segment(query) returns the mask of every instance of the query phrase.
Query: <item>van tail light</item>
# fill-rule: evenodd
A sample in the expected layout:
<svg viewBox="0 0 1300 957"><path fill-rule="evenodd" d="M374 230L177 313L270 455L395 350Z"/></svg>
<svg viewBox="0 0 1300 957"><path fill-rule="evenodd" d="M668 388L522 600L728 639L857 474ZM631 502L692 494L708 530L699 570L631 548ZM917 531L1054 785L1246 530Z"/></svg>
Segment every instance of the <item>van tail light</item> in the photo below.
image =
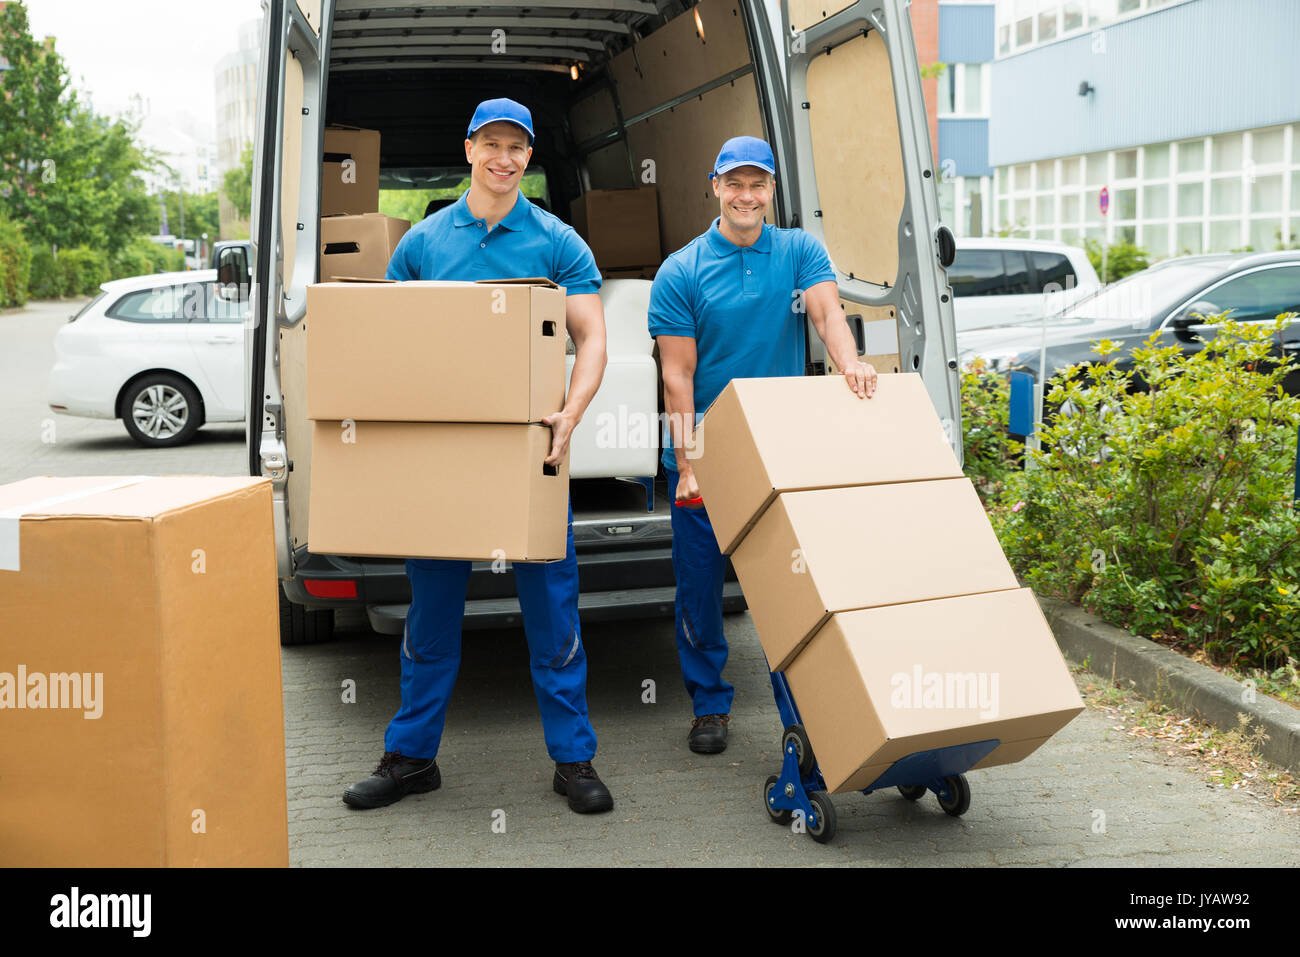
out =
<svg viewBox="0 0 1300 957"><path fill-rule="evenodd" d="M304 579L304 586L309 595L319 598L354 599L358 598L355 580L322 580Z"/></svg>

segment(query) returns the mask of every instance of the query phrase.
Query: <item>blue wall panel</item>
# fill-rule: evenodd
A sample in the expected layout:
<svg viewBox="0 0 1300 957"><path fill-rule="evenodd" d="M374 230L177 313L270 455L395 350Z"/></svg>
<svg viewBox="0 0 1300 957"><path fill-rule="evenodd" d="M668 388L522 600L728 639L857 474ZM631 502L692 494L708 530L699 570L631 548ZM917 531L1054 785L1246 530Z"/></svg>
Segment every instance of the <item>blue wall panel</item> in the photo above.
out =
<svg viewBox="0 0 1300 957"><path fill-rule="evenodd" d="M955 168L949 172L954 175L967 176L993 175L988 159L989 133L988 119L947 118L941 117L938 121L939 157L941 176L949 159L955 163Z"/></svg>
<svg viewBox="0 0 1300 957"><path fill-rule="evenodd" d="M979 63L993 60L995 53L995 7L993 3L973 5L941 4L939 8L939 60L945 63Z"/></svg>
<svg viewBox="0 0 1300 957"><path fill-rule="evenodd" d="M996 166L1300 121L1300 84L1294 68L1300 34L1299 0L1194 0L1182 4L1000 60L992 68L990 160ZM1082 81L1090 83L1096 91L1083 98L1077 92Z"/></svg>

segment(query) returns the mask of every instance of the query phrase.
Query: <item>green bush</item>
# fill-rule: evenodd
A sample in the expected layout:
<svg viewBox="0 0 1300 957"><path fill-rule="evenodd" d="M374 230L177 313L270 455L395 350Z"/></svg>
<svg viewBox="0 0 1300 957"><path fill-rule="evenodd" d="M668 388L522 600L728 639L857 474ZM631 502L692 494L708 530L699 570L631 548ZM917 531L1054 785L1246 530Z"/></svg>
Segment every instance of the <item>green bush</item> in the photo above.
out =
<svg viewBox="0 0 1300 957"><path fill-rule="evenodd" d="M27 300L32 256L32 251L19 225L0 217L0 308L24 305Z"/></svg>
<svg viewBox="0 0 1300 957"><path fill-rule="evenodd" d="M161 248L145 239L136 239L116 250L110 258L110 274L113 279L125 278L149 274L156 271L154 257L148 247Z"/></svg>
<svg viewBox="0 0 1300 957"><path fill-rule="evenodd" d="M64 278L63 287L66 295L93 295L98 293L100 285L110 279L108 257L101 251L85 247L75 247L58 252L59 266Z"/></svg>
<svg viewBox="0 0 1300 957"><path fill-rule="evenodd" d="M973 482L982 500L987 501L998 498L1008 474L1019 467L1022 445L1008 438L1010 389L1008 376L990 371L983 358L979 357L962 369L960 382L963 435L963 454L964 472Z"/></svg>
<svg viewBox="0 0 1300 957"><path fill-rule="evenodd" d="M1105 271L1103 276L1103 260L1101 243L1093 239L1086 239L1084 245L1085 251L1096 272L1103 283L1113 282L1145 269L1150 265L1149 256L1146 250L1125 240L1112 245L1106 250Z"/></svg>
<svg viewBox="0 0 1300 957"><path fill-rule="evenodd" d="M1236 666L1277 667L1300 655L1300 513L1293 501L1300 399L1286 394L1280 383L1294 364L1271 354L1279 328L1291 316L1263 326L1223 321L1217 336L1196 353L1184 355L1178 345L1159 347L1154 336L1133 352L1133 368L1124 372L1111 359L1065 369L1051 381L1046 402L1049 421L1041 430L1042 450L1029 452L1030 469L1012 473L991 515L1009 559L1032 588L1082 604L1118 626L1205 652L1214 660ZM1095 347L1105 358L1119 347L1105 339Z"/></svg>
<svg viewBox="0 0 1300 957"><path fill-rule="evenodd" d="M65 295L65 278L59 262L48 247L40 246L33 250L30 269L29 290L32 298L40 299L59 298Z"/></svg>

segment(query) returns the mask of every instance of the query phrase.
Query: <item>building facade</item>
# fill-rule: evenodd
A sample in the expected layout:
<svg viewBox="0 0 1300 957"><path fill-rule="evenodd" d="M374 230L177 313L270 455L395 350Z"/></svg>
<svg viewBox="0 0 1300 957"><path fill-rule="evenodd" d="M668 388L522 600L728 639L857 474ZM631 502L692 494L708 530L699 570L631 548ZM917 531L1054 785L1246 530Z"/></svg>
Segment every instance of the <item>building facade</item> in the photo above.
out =
<svg viewBox="0 0 1300 957"><path fill-rule="evenodd" d="M1295 0L996 0L994 58L991 62L986 146L992 173L992 231L1077 244L1088 238L1109 243L1127 240L1145 248L1154 260L1180 254L1293 247L1300 232L1300 91L1291 63L1300 31L1300 3ZM1108 189L1109 211L1103 216L1099 200L1102 187Z"/></svg>

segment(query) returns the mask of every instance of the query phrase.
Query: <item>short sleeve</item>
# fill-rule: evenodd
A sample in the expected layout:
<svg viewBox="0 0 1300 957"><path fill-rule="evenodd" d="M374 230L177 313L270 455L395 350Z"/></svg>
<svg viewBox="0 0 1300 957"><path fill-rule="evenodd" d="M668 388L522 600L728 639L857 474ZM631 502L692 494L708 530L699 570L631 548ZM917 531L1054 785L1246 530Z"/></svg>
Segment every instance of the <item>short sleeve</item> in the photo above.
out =
<svg viewBox="0 0 1300 957"><path fill-rule="evenodd" d="M829 280L835 280L836 276L825 247L812 235L799 229L796 234L797 241L796 266L796 283L798 289L806 290L819 283Z"/></svg>
<svg viewBox="0 0 1300 957"><path fill-rule="evenodd" d="M422 240L423 231L419 232L410 229L399 242L390 260L385 275L385 279L402 281L419 279L421 253L423 245Z"/></svg>
<svg viewBox="0 0 1300 957"><path fill-rule="evenodd" d="M696 318L692 307L687 273L678 259L669 257L659 269L653 282L648 311L648 330L651 336L665 335L695 337L697 333Z"/></svg>
<svg viewBox="0 0 1300 957"><path fill-rule="evenodd" d="M602 280L593 255L585 242L572 228L565 228L560 231L557 243L555 268L552 280L565 288L567 296L596 293L601 288Z"/></svg>

